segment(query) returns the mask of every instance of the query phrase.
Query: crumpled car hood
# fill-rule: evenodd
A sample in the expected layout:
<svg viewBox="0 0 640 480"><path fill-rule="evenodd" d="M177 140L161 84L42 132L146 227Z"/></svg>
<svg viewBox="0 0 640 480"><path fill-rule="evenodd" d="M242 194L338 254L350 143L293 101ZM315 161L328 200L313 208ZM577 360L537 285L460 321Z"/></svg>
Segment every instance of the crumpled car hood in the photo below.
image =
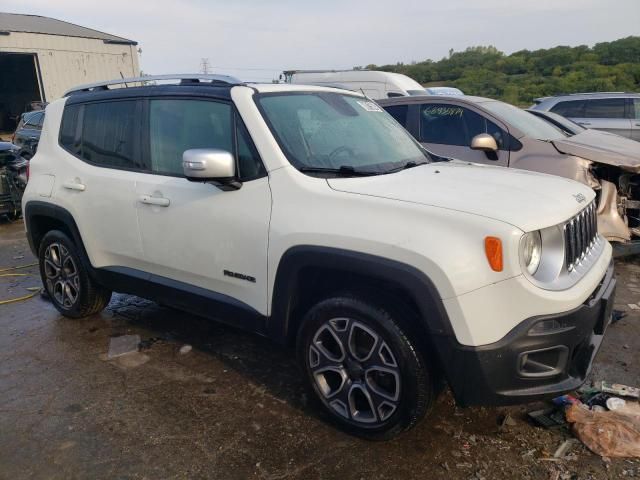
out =
<svg viewBox="0 0 640 480"><path fill-rule="evenodd" d="M557 140L552 142L558 151L562 153L578 156L594 162L615 166L634 173L640 173L640 142L636 141L611 133L590 129L565 139Z"/></svg>
<svg viewBox="0 0 640 480"><path fill-rule="evenodd" d="M434 163L416 167L392 174L367 177L333 178L327 180L331 188L338 191L371 196L444 208L492 218L515 226L524 231L530 231L558 224L567 220L583 209L595 196L593 190L577 182L560 177L528 171L481 165L458 161Z"/></svg>

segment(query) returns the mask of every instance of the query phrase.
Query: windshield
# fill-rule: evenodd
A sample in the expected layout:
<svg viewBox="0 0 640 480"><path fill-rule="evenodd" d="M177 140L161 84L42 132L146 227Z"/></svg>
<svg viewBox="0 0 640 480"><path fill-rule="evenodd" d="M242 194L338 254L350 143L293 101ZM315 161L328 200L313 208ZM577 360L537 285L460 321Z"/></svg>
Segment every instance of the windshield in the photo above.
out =
<svg viewBox="0 0 640 480"><path fill-rule="evenodd" d="M506 103L495 101L481 103L481 106L509 125L514 127L521 131L524 135L538 140L549 141L563 139L567 136L558 128L542 119L529 114L525 111Z"/></svg>
<svg viewBox="0 0 640 480"><path fill-rule="evenodd" d="M377 104L364 98L331 92L289 92L258 95L258 102L273 134L292 165L301 170L322 169L340 169L344 172L350 169L364 172L381 173L401 167L409 162L421 163L429 160L426 151L412 138L408 132Z"/></svg>

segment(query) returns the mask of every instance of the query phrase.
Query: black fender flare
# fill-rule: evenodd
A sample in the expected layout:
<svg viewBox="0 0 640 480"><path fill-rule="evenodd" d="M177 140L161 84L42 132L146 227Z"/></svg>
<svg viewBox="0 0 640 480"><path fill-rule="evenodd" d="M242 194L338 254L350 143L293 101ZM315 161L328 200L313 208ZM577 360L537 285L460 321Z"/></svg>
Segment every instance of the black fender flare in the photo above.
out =
<svg viewBox="0 0 640 480"><path fill-rule="evenodd" d="M309 245L301 245L290 248L282 255L277 269L273 290L271 314L267 326L267 333L270 338L283 343L287 342L291 335L290 326L294 323L292 299L299 284L299 278L302 270L309 267L356 274L396 285L409 295L417 307L419 316L429 335L453 335L451 324L437 289L428 276L413 266L400 262L377 256L349 250Z"/></svg>
<svg viewBox="0 0 640 480"><path fill-rule="evenodd" d="M39 242L44 234L44 232L40 232L37 223L36 217L43 217L52 219L57 223L63 225L71 236L73 241L80 249L81 256L83 261L87 267L92 267L81 236L74 218L70 212L62 207L48 202L32 200L26 203L23 214L29 245L31 250L36 257L38 257L38 252ZM93 272L93 268L89 268L89 272Z"/></svg>

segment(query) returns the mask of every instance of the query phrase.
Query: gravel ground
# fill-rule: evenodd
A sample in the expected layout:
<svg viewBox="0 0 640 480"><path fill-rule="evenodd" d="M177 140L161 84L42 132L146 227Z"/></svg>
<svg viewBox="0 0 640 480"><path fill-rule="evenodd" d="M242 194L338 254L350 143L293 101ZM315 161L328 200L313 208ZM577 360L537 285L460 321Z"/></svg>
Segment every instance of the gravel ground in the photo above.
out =
<svg viewBox="0 0 640 480"><path fill-rule="evenodd" d="M266 340L134 297L116 294L105 312L81 321L62 318L50 304L37 295L23 302L0 305L0 478L93 478L347 479L567 479L640 478L640 460L600 459L577 442L561 460L552 458L558 446L572 435L567 429L545 430L529 423L525 413L543 405L537 404L508 408L456 408L449 392L442 394L431 414L413 430L390 442L368 442L345 435L330 426L305 395L292 355ZM640 312L627 306L640 300L640 260L617 261L618 291L616 308L628 315L609 329L590 378L640 386ZM12 224L0 220L0 269L34 263L20 222ZM40 286L36 267L13 271L26 276L0 278L0 301L31 293L26 288ZM111 337L126 334L138 334L144 345L140 352L109 360L107 354ZM513 420L503 427L500 422L507 413ZM194 349L180 354L186 344Z"/></svg>

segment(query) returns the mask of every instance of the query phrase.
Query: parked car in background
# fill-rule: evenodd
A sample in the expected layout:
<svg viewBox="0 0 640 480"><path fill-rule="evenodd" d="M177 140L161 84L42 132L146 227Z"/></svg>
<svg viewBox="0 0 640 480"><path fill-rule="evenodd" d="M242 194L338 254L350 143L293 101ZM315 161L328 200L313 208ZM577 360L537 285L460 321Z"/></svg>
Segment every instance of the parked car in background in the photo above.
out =
<svg viewBox="0 0 640 480"><path fill-rule="evenodd" d="M535 105L531 109L549 111L563 116L587 128L603 130L640 141L640 94L632 93L606 92L602 93L583 93L534 99Z"/></svg>
<svg viewBox="0 0 640 480"><path fill-rule="evenodd" d="M460 405L521 403L556 396L583 384L610 322L616 286L611 246L595 229L594 191L578 183L547 175L462 163L436 162L384 109L359 93L315 86L272 84L247 84L227 76L172 76L175 84L106 88L143 81L169 80L168 76L125 79L77 88L48 106L41 145L31 164L31 176L23 200L27 237L33 253L38 256L43 284L54 306L66 317L79 318L96 314L108 305L112 291L131 293L244 328L294 348L311 394L338 426L366 438L389 438L413 426L431 408L445 378Z"/></svg>
<svg viewBox="0 0 640 480"><path fill-rule="evenodd" d="M414 80L402 74L381 71L361 70L347 70L343 71L333 70L292 70L283 72L284 78L286 83L324 86L341 88L362 93L372 99L378 99L416 95L425 95L425 89Z"/></svg>
<svg viewBox="0 0 640 480"><path fill-rule="evenodd" d="M0 215L7 215L11 221L19 218L21 214L21 202L24 190L26 186L28 178L28 161L20 155L20 149L12 143L6 142L0 142Z"/></svg>
<svg viewBox="0 0 640 480"><path fill-rule="evenodd" d="M40 137L46 111L42 110L23 113L12 138L12 142L22 150L23 156L31 158L36 153Z"/></svg>
<svg viewBox="0 0 640 480"><path fill-rule="evenodd" d="M609 133L592 130L583 130L576 134L570 134L531 113L500 101L471 96L437 97L425 96L382 100L378 102L403 125L430 151L438 155L472 162L530 170L557 175L578 181L594 189L598 197L598 230L610 241L627 242L640 236L640 143Z"/></svg>

